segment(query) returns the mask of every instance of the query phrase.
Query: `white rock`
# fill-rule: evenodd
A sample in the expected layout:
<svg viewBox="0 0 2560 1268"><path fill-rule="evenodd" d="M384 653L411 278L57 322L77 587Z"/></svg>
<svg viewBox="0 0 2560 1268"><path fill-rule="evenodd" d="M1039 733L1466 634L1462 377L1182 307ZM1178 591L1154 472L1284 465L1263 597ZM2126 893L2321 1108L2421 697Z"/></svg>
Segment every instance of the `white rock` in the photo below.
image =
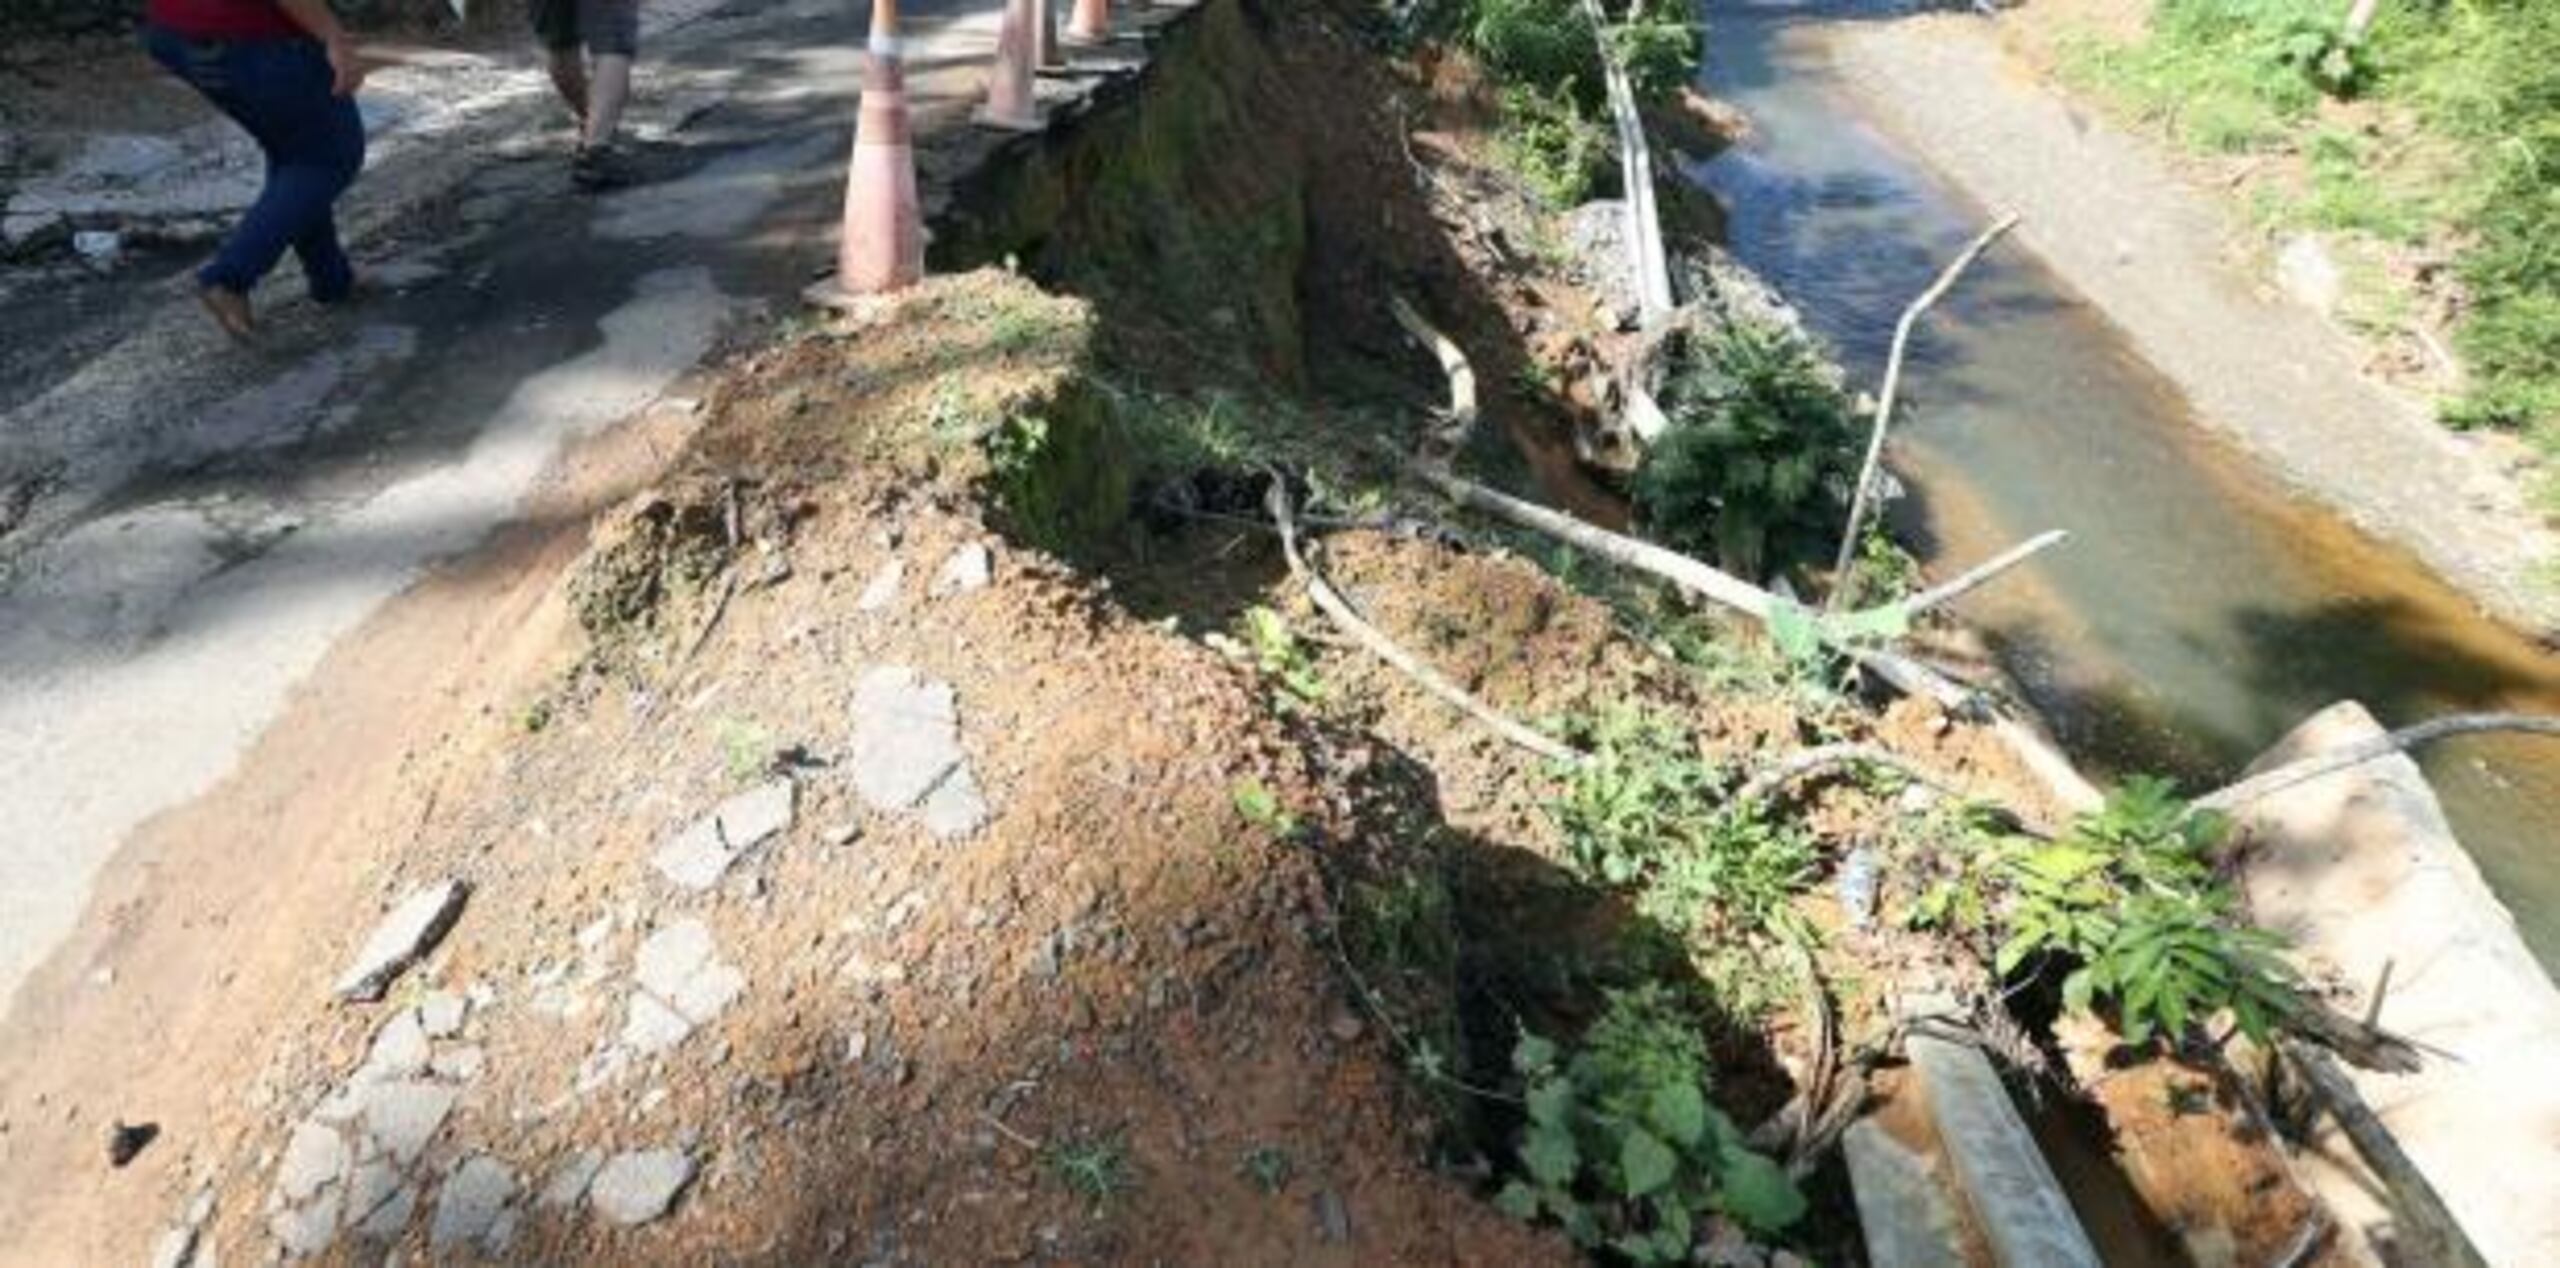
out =
<svg viewBox="0 0 2560 1268"><path fill-rule="evenodd" d="M296 1126L290 1136L276 1175L276 1191L286 1205L299 1204L340 1179L349 1161L344 1136L336 1129L307 1119Z"/></svg>
<svg viewBox="0 0 2560 1268"><path fill-rule="evenodd" d="M324 1252L334 1241L339 1222L342 1192L333 1186L306 1203L276 1212L269 1220L269 1229L287 1255L295 1257L310 1257Z"/></svg>
<svg viewBox="0 0 2560 1268"><path fill-rule="evenodd" d="M458 1091L443 1084L415 1080L395 1080L374 1086L365 1093L364 1120L371 1138L403 1166L414 1163L439 1130L458 1099Z"/></svg>
<svg viewBox="0 0 2560 1268"><path fill-rule="evenodd" d="M857 601L859 611L874 612L889 609L896 604L903 586L906 565L901 559L892 559L875 574L861 593Z"/></svg>
<svg viewBox="0 0 2560 1268"><path fill-rule="evenodd" d="M403 1009L392 1017L377 1034L359 1076L376 1080L406 1077L423 1072L429 1060L430 1044L417 1010Z"/></svg>
<svg viewBox="0 0 2560 1268"><path fill-rule="evenodd" d="M552 1209L565 1209L573 1207L583 1199L605 1160L600 1151L580 1150L562 1161L554 1170L540 1193L538 1201L541 1206Z"/></svg>
<svg viewBox="0 0 2560 1268"><path fill-rule="evenodd" d="M938 569L931 591L934 596L939 597L975 591L988 585L992 578L992 553L983 542L970 542L956 549Z"/></svg>
<svg viewBox="0 0 2560 1268"><path fill-rule="evenodd" d="M436 945L458 919L468 894L468 886L460 880L448 879L409 893L378 925L351 962L334 989L339 998L362 1003L379 1000L392 981Z"/></svg>
<svg viewBox="0 0 2560 1268"><path fill-rule="evenodd" d="M618 1225L637 1226L662 1216L694 1175L693 1160L679 1149L661 1149L619 1154L608 1160L594 1177L589 1196L599 1214Z"/></svg>
<svg viewBox="0 0 2560 1268"><path fill-rule="evenodd" d="M468 1003L462 996L446 991L436 991L428 994L418 1006L417 1013L422 1030L428 1037L438 1039L449 1038L459 1033L467 1015Z"/></svg>
<svg viewBox="0 0 2560 1268"><path fill-rule="evenodd" d="M430 1227L429 1244L440 1250L483 1240L493 1230L518 1184L512 1170L495 1158L484 1154L469 1158L447 1178L440 1193Z"/></svg>
<svg viewBox="0 0 2560 1268"><path fill-rule="evenodd" d="M778 779L724 801L709 815L693 823L663 845L652 857L653 866L671 882L687 890L700 891L713 886L736 860L787 829L793 821L796 787L790 779Z"/></svg>
<svg viewBox="0 0 2560 1268"><path fill-rule="evenodd" d="M644 991L636 991L630 997L628 1014L620 1038L620 1045L633 1054L647 1056L672 1048L690 1035L693 1026L669 1005Z"/></svg>
<svg viewBox="0 0 2560 1268"><path fill-rule="evenodd" d="M856 790L875 810L900 811L915 807L967 761L959 742L955 694L949 684L925 680L912 668L882 665L866 671L857 683L853 702L854 730L848 758Z"/></svg>
<svg viewBox="0 0 2560 1268"><path fill-rule="evenodd" d="M479 1045L460 1045L436 1054L431 1061L431 1069L437 1076L460 1082L467 1082L477 1079L486 1067L486 1053Z"/></svg>

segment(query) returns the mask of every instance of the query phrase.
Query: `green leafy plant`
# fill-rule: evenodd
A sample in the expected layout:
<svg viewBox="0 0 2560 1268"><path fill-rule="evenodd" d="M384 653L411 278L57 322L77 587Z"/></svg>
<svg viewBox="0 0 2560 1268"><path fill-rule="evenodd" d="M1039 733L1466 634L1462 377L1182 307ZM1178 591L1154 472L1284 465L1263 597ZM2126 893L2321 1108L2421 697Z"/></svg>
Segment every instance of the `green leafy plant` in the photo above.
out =
<svg viewBox="0 0 2560 1268"><path fill-rule="evenodd" d="M1668 853L1639 898L1637 911L1675 930L1718 937L1769 932L1797 935L1811 932L1791 905L1791 899L1813 881L1817 853L1812 838L1797 826L1776 823L1751 810L1727 808L1685 827L1681 847Z"/></svg>
<svg viewBox="0 0 2560 1268"><path fill-rule="evenodd" d="M1625 21L1607 28L1607 45L1627 74L1630 87L1642 99L1657 100L1674 96L1695 77L1700 50L1700 26L1686 5L1678 3L1653 3L1637 0Z"/></svg>
<svg viewBox="0 0 2560 1268"><path fill-rule="evenodd" d="M1254 779L1239 782L1232 790L1231 797L1238 811L1249 823L1283 837L1295 834L1299 821L1281 803L1276 795L1266 786Z"/></svg>
<svg viewBox="0 0 2560 1268"><path fill-rule="evenodd" d="M1568 1059L1551 1040L1524 1032L1511 1057L1524 1089L1526 1119L1515 1153L1521 1173L1497 1194L1496 1204L1519 1219L1553 1218L1579 1247L1609 1249L1639 1264L1684 1263L1692 1248L1700 1216L1716 1211L1764 1235L1782 1231L1802 1217L1806 1203L1782 1167L1749 1149L1734 1124L1707 1101L1710 1068L1703 1041L1661 987L1609 993L1605 1010Z"/></svg>
<svg viewBox="0 0 2560 1268"><path fill-rule="evenodd" d="M1240 1171L1267 1194L1277 1194L1284 1190L1294 1173L1294 1161L1285 1150L1271 1144L1262 1144L1247 1150L1240 1160Z"/></svg>
<svg viewBox="0 0 2560 1268"><path fill-rule="evenodd" d="M1501 144L1504 154L1537 196L1553 208L1569 208L1587 201L1614 161L1614 146L1605 130L1587 113L1569 86L1560 83L1548 88L1525 83L1503 90Z"/></svg>
<svg viewBox="0 0 2560 1268"><path fill-rule="evenodd" d="M1843 517L1860 454L1850 402L1817 352L1799 334L1758 323L1739 322L1691 342L1677 357L1662 402L1671 423L1634 479L1635 502L1650 533L1674 548L1714 554L1727 569L1753 577L1790 562L1823 557Z"/></svg>
<svg viewBox="0 0 2560 1268"><path fill-rule="evenodd" d="M774 743L769 732L754 723L736 719L726 719L718 727L718 738L723 754L724 771L732 784L752 783L769 772L774 760Z"/></svg>
<svg viewBox="0 0 2560 1268"><path fill-rule="evenodd" d="M1578 105L1595 106L1601 98L1597 39L1579 0L1476 0L1465 34L1466 44L1493 76L1506 85L1534 85L1558 88Z"/></svg>
<svg viewBox="0 0 2560 1268"><path fill-rule="evenodd" d="M1115 1136L1081 1136L1051 1143L1043 1151L1043 1160L1051 1175L1071 1192L1098 1207L1132 1187L1133 1180L1123 1143Z"/></svg>
<svg viewBox="0 0 2560 1268"><path fill-rule="evenodd" d="M1568 737L1583 747L1591 759L1568 770L1559 795L1546 806L1564 837L1571 864L1585 875L1615 886L1638 883L1660 867L1695 825L1715 817L1724 775L1698 755L1681 731L1665 721L1630 709L1614 709L1567 724Z"/></svg>
<svg viewBox="0 0 2560 1268"><path fill-rule="evenodd" d="M1256 606L1245 611L1247 643L1261 671L1275 681L1289 698L1304 704L1320 703L1325 694L1324 684L1309 654L1282 616L1268 607Z"/></svg>
<svg viewBox="0 0 2560 1268"><path fill-rule="evenodd" d="M2371 54L2361 42L2348 39L2341 29L2318 18L2298 17L2284 24L2269 43L2266 54L2278 65L2299 76L2328 97L2343 99L2354 97L2370 85L2376 69Z"/></svg>
<svg viewBox="0 0 2560 1268"><path fill-rule="evenodd" d="M2213 869L2211 856L2228 830L2221 816L2188 810L2165 781L2137 776L2111 796L2100 809L2080 816L2059 841L2015 844L2004 859L2010 900L1996 922L2003 934L1993 964L2005 977L2038 962L2067 966L2060 985L2064 1004L2077 1012L2110 1006L2127 1041L2182 1040L2191 1026L2228 1008L2243 1033L2261 1040L2296 1004L2295 982L2273 935L2235 920L2233 897Z"/></svg>

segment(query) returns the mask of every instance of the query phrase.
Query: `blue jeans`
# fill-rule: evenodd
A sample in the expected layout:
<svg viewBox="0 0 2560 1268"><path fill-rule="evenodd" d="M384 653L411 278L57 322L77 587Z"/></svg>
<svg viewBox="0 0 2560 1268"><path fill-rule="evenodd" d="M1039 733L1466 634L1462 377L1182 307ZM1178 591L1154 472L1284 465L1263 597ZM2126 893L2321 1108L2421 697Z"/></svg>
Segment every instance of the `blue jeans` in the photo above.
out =
<svg viewBox="0 0 2560 1268"><path fill-rule="evenodd" d="M289 247L300 259L312 297L324 303L345 299L353 284L353 271L337 235L332 206L363 166L366 135L353 99L332 95L333 74L322 44L306 38L197 41L154 26L144 38L150 55L247 131L263 151L267 165L263 188L213 260L196 274L200 283L246 294L274 267Z"/></svg>

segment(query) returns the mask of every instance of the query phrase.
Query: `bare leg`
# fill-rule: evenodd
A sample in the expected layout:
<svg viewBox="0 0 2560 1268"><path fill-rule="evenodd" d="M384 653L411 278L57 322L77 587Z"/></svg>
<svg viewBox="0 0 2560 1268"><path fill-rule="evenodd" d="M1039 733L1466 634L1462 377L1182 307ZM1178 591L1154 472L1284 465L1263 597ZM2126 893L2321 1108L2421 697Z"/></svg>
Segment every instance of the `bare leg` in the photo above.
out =
<svg viewBox="0 0 2560 1268"><path fill-rule="evenodd" d="M591 116L589 80L581 51L574 47L547 49L549 74L558 92L573 112L583 133Z"/></svg>
<svg viewBox="0 0 2560 1268"><path fill-rule="evenodd" d="M627 55L603 54L594 58L592 92L588 99L592 107L585 114L584 144L591 147L610 144L616 135L629 93L634 59Z"/></svg>

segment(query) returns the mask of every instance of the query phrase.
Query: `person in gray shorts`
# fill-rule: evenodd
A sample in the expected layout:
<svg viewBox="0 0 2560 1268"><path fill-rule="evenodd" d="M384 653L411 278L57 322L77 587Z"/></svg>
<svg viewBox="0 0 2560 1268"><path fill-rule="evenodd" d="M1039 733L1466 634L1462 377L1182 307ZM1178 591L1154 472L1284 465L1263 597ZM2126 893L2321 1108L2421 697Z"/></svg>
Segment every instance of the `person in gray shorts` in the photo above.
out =
<svg viewBox="0 0 2560 1268"><path fill-rule="evenodd" d="M628 183L633 175L631 164L614 144L628 96L639 33L639 0L531 0L531 22L547 54L551 79L578 119L580 137L571 167L572 180L581 188L594 189Z"/></svg>

